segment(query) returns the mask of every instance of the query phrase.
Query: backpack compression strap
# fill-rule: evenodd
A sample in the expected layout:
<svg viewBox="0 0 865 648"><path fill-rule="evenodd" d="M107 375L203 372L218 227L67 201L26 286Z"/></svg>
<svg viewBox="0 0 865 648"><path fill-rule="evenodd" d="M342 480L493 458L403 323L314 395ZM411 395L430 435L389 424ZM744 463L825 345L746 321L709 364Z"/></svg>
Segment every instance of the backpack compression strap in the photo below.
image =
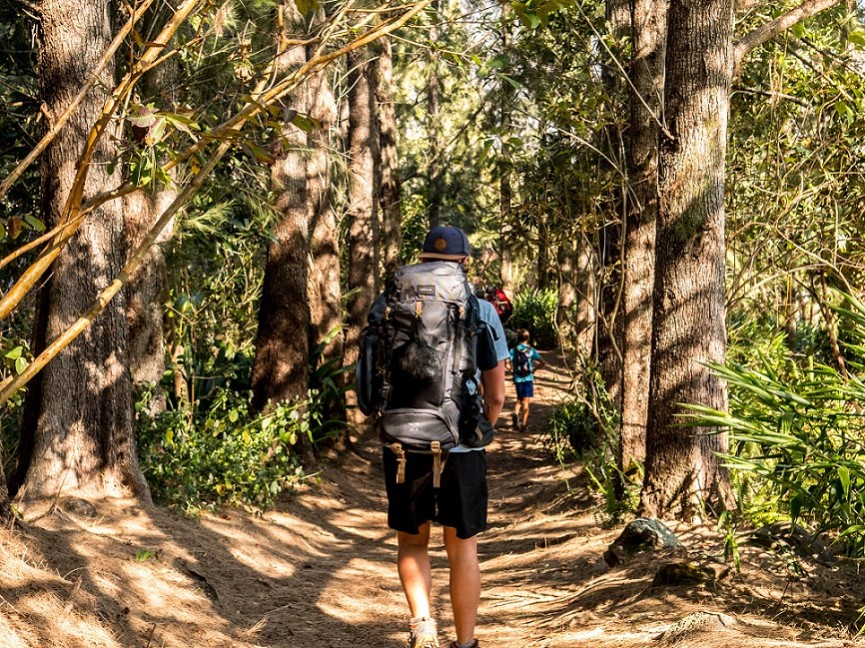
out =
<svg viewBox="0 0 865 648"><path fill-rule="evenodd" d="M444 467L442 460L442 453L440 441L433 441L430 445L433 458L433 488L439 488L441 475ZM387 446L395 453L397 460L397 470L396 483L399 484L405 483L406 453L401 443L395 442Z"/></svg>

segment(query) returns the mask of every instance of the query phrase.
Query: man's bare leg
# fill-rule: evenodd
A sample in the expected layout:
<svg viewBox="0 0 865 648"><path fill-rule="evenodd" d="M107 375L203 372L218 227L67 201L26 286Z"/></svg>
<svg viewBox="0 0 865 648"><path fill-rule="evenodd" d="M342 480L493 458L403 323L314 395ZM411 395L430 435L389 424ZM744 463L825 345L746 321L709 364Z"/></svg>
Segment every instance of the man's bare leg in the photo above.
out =
<svg viewBox="0 0 865 648"><path fill-rule="evenodd" d="M466 643L473 641L481 590L480 572L477 551L477 536L467 539L458 539L455 528L444 526L443 530L445 547L448 557L450 577L450 595L458 643Z"/></svg>
<svg viewBox="0 0 865 648"><path fill-rule="evenodd" d="M430 534L430 522L426 522L419 528L419 533L415 535L397 531L398 543L398 553L397 562L399 575L410 610L412 617L423 617L430 618L431 570L428 549Z"/></svg>

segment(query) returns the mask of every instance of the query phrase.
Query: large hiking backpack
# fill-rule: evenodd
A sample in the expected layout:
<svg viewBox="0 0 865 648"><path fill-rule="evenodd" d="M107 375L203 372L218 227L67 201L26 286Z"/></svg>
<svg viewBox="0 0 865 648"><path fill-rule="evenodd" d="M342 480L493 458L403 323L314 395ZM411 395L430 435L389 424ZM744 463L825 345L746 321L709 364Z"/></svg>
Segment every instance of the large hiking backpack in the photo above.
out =
<svg viewBox="0 0 865 648"><path fill-rule="evenodd" d="M513 370L515 376L526 378L532 374L531 357L531 348L526 346L521 349L515 346L514 351Z"/></svg>
<svg viewBox="0 0 865 648"><path fill-rule="evenodd" d="M461 266L451 262L437 261L402 267L370 310L367 327L363 331L356 375L359 408L366 414L375 414L382 439L398 457L398 481L404 478L406 453L433 454L435 468L433 473L436 486L441 468L441 460L449 450L461 442L474 447L486 445L492 439L492 428L483 417L477 381L477 340L485 326L479 316L479 304Z"/></svg>

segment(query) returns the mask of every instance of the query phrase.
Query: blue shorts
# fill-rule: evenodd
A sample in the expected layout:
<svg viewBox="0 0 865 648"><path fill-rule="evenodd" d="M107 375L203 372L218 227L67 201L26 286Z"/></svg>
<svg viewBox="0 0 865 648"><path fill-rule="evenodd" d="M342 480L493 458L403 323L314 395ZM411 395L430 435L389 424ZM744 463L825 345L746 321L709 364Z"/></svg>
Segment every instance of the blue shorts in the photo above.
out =
<svg viewBox="0 0 865 648"><path fill-rule="evenodd" d="M525 398L531 398L534 396L533 391L533 381L529 381L521 382L515 382L516 391L517 399L521 400Z"/></svg>

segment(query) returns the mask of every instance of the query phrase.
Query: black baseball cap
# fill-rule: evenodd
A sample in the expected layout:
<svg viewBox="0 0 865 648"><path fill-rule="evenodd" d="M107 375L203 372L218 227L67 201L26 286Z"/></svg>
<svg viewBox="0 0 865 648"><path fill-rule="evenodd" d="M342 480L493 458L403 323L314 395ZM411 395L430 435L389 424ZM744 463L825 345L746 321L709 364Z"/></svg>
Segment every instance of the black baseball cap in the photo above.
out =
<svg viewBox="0 0 865 648"><path fill-rule="evenodd" d="M435 259L459 261L470 255L470 245L465 232L459 228L451 226L435 226L429 231L424 242L420 256L423 259Z"/></svg>

